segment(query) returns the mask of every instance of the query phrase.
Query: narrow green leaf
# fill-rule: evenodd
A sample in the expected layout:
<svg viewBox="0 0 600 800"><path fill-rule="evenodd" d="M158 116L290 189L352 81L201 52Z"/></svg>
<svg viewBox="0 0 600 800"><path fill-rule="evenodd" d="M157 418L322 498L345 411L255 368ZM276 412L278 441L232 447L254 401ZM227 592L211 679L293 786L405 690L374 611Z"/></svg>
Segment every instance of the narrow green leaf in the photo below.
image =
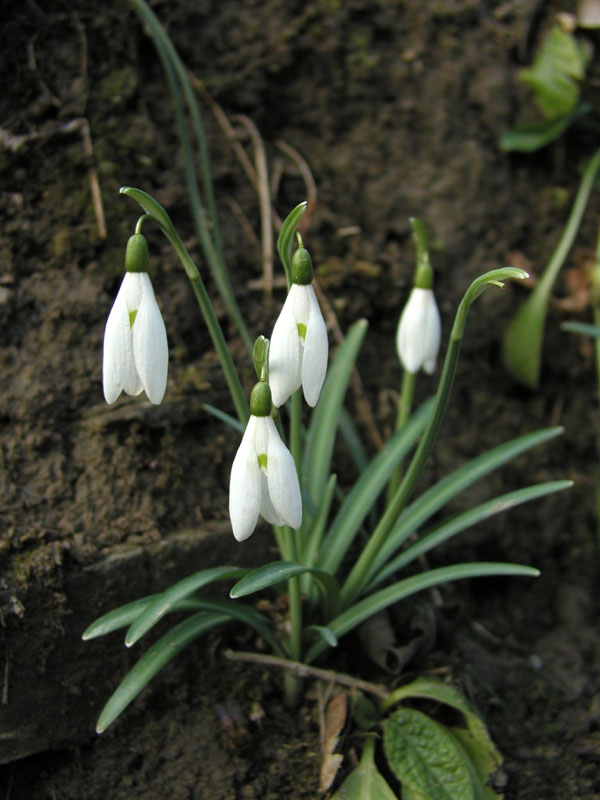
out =
<svg viewBox="0 0 600 800"><path fill-rule="evenodd" d="M86 641L102 636L131 624L148 606L152 602L158 598L161 594L154 594L139 599L117 608L102 616L88 626L82 635L82 639ZM199 610L198 602L194 599L187 598L175 603L170 611L174 612L178 611Z"/></svg>
<svg viewBox="0 0 600 800"><path fill-rule="evenodd" d="M329 368L317 407L313 412L307 434L305 446L302 473L306 481L306 487L315 507L319 506L330 472L330 464L338 423L338 418L353 367L368 326L367 320L360 320L352 326Z"/></svg>
<svg viewBox="0 0 600 800"><path fill-rule="evenodd" d="M119 685L105 706L98 720L96 731L102 733L115 720L157 673L160 669L196 638L213 628L226 622L231 618L230 615L206 612L199 612L173 628L150 648L138 661Z"/></svg>
<svg viewBox="0 0 600 800"><path fill-rule="evenodd" d="M462 751L450 733L442 726L423 713L414 709L403 708L394 712L383 724L384 749L389 766L403 785L423 794L430 800L477 800L471 772Z"/></svg>
<svg viewBox="0 0 600 800"><path fill-rule="evenodd" d="M307 208L307 202L303 201L294 208L283 222L277 241L277 249L285 271L289 288L291 282L292 254L296 229Z"/></svg>
<svg viewBox="0 0 600 800"><path fill-rule="evenodd" d="M340 607L340 597L339 586L335 577L325 571L290 561L277 561L263 566L249 572L230 590L230 598L240 598L273 586L305 573L313 575L318 581L324 592L327 607L330 613L337 613Z"/></svg>
<svg viewBox="0 0 600 800"><path fill-rule="evenodd" d="M352 460L359 474L361 474L367 467L369 463L369 459L364 448L358 429L354 421L346 409L342 406L339 412L339 430Z"/></svg>
<svg viewBox="0 0 600 800"><path fill-rule="evenodd" d="M444 505L466 488L487 474L530 449L562 434L564 428L557 426L526 434L496 447L471 460L441 480L422 494L406 509L390 532L371 564L367 577L367 585L371 582L407 538Z"/></svg>
<svg viewBox="0 0 600 800"><path fill-rule="evenodd" d="M310 625L304 629L303 634L306 636L313 634L315 634L319 637L324 640L327 646L333 648L337 647L338 642L337 638L330 629L325 626L315 625Z"/></svg>
<svg viewBox="0 0 600 800"><path fill-rule="evenodd" d="M433 404L433 398L430 398L415 411L401 430L395 433L392 437L373 459L356 482L341 506L324 539L318 561L319 566L332 574L336 572L361 525L378 497L385 487L396 465L402 461L422 433L429 418Z"/></svg>
<svg viewBox="0 0 600 800"><path fill-rule="evenodd" d="M302 538L306 539L302 553L301 562L308 566L313 566L320 550L333 499L336 491L337 479L335 474L330 476L318 509L314 514L308 534ZM316 601L316 589L309 573L301 575L301 591L306 597L308 602L312 604Z"/></svg>
<svg viewBox="0 0 600 800"><path fill-rule="evenodd" d="M594 325L589 323L585 323L569 321L561 324L561 329L568 332L588 336L594 338L600 338L600 326Z"/></svg>
<svg viewBox="0 0 600 800"><path fill-rule="evenodd" d="M332 631L339 638L376 613L409 596L430 587L451 581L475 577L498 576L517 576L538 577L539 571L528 566L497 562L477 562L453 565L435 569L407 578L381 590L359 601L328 622L328 626ZM318 641L308 651L305 658L306 663L311 663L326 648Z"/></svg>
<svg viewBox="0 0 600 800"><path fill-rule="evenodd" d="M386 580L415 559L468 528L499 513L506 511L518 505L570 487L574 484L569 480L559 480L536 485L514 491L493 499L467 511L459 514L444 522L433 530L420 538L398 556L386 564L369 585L369 591Z"/></svg>
<svg viewBox="0 0 600 800"><path fill-rule="evenodd" d="M244 427L239 420L217 408L209 404L202 404L205 411L226 424L237 432L241 434L244 432Z"/></svg>
<svg viewBox="0 0 600 800"><path fill-rule="evenodd" d="M133 645L137 641L159 621L166 614L170 611L177 602L191 595L204 586L216 581L232 579L238 579L251 570L227 566L202 570L189 576L175 584L157 596L133 622L127 632L125 642L128 647Z"/></svg>
<svg viewBox="0 0 600 800"><path fill-rule="evenodd" d="M358 765L346 779L340 788L333 796L331 800L397 800L396 796L377 769L374 760L374 737L369 737L365 742L361 759Z"/></svg>
<svg viewBox="0 0 600 800"><path fill-rule="evenodd" d="M506 152L533 152L544 147L559 138L565 130L569 127L579 114L573 112L561 117L550 119L543 119L530 123L521 125L503 134L500 139L500 148Z"/></svg>

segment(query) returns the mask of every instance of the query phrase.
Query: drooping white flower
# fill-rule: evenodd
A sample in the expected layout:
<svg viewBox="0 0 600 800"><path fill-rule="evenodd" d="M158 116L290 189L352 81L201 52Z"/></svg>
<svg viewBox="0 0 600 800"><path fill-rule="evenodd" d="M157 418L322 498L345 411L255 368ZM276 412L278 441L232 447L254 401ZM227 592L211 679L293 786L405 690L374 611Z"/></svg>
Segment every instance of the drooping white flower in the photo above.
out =
<svg viewBox="0 0 600 800"><path fill-rule="evenodd" d="M441 319L432 289L414 287L401 315L397 331L396 343L399 359L406 370L415 374L421 368L430 375L434 372L441 339Z"/></svg>
<svg viewBox="0 0 600 800"><path fill-rule="evenodd" d="M302 504L297 471L291 454L282 441L270 413L267 415L251 415L233 463L230 477L229 512L234 536L240 542L248 538L254 531L259 514L269 523L277 525L287 525L297 530L302 524ZM269 412L271 403L269 391L268 396ZM268 383L261 384L268 389Z"/></svg>
<svg viewBox="0 0 600 800"><path fill-rule="evenodd" d="M269 381L274 405L279 408L301 385L307 403L312 407L316 406L326 373L328 356L328 340L326 326L312 285L312 264L308 252L301 246L295 253L292 264L292 285L272 333L269 350Z"/></svg>
<svg viewBox="0 0 600 800"><path fill-rule="evenodd" d="M166 331L163 319L155 298L148 272L133 272L127 271L124 277L106 324L104 339L103 362L103 386L105 399L109 404L115 402L123 390L129 395L137 395L144 391L152 403L158 404L162 401L166 387L168 367L168 348Z"/></svg>

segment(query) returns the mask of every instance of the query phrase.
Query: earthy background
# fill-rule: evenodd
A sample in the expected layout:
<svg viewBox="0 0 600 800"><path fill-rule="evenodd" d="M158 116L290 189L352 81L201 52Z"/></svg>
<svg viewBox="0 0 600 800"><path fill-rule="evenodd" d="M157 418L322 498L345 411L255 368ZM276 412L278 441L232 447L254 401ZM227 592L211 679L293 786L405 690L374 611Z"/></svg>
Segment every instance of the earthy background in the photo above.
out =
<svg viewBox="0 0 600 800"><path fill-rule="evenodd" d="M223 378L185 276L163 237L146 225L159 300L168 330L171 361L166 399L158 408L137 397L106 406L100 389L103 326L119 284L125 243L135 226L139 208L117 192L122 184L143 188L164 204L204 273L247 388L253 376L240 341L223 312L194 236L171 100L151 41L128 3L8 1L0 35L0 759L0 797L10 800L29 798L310 798L318 796L319 738L314 696L292 715L282 707L278 676L260 668L233 666L222 655L224 646L253 648L252 637L233 628L199 642L168 668L109 731L99 738L93 728L103 702L138 654L126 652L118 635L83 645L80 632L99 614L207 565L257 562L269 555L270 533L263 527L244 545L235 545L227 521L227 483L238 437L203 411L204 402L232 410ZM247 115L261 133L271 171L284 170L274 205L281 217L306 196L304 186L278 143L295 147L311 169L319 196L305 234L321 286L343 332L361 315L371 322L359 367L376 426L384 436L391 428L400 376L392 337L414 270L408 217L420 216L429 231L444 329L448 333L457 303L470 281L484 270L512 263L539 274L558 240L577 186L581 161L597 147L597 133L581 130L534 156L509 156L499 151L498 136L534 110L517 77L556 11L574 11L573 2L454 0L316 0L312 2L163 0L152 5L190 69L229 116ZM471 558L515 560L542 568L540 580L472 581L423 598L395 619L398 644L413 640L417 605L437 621L427 649L400 676L386 675L342 646L330 664L374 680L405 681L426 668L451 677L479 705L506 760L496 783L508 800L600 799L600 649L597 627L597 535L594 515L596 396L591 348L558 326L566 318L588 319L553 306L548 322L541 390L532 394L513 384L499 362L501 332L528 289L512 286L483 296L471 313L451 409L428 475L432 479L503 440L548 424L564 424L565 435L469 490L455 509L538 480L567 477L576 481L573 490L498 518L434 555L433 566ZM239 301L256 333L269 333L282 293L271 308L262 303L258 200L208 108L204 106L225 251ZM595 241L600 200L594 194L568 267L578 263ZM219 715L219 706L234 700L248 734L231 738ZM93 206L90 169L96 170L107 231ZM352 395L350 404L372 453L377 446ZM361 741L349 733L343 743L346 769ZM340 449L338 470L351 479L346 453ZM423 377L418 395L430 394L435 384Z"/></svg>

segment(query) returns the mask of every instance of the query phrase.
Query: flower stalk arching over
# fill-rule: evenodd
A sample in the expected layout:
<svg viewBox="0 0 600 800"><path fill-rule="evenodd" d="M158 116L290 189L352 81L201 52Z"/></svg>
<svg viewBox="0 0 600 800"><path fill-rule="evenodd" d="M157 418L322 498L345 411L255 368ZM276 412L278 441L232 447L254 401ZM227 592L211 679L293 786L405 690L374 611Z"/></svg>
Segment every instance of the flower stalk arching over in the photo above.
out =
<svg viewBox="0 0 600 800"><path fill-rule="evenodd" d="M103 387L105 399L109 404L114 403L123 391L134 396L144 391L153 405L162 402L166 387L168 368L168 346L165 325L155 298L147 267L147 245L142 234L133 234L128 243L126 257L126 273L106 323L103 354Z"/></svg>
<svg viewBox="0 0 600 800"><path fill-rule="evenodd" d="M404 368L411 373L416 373L421 368L427 373L432 375L435 370L437 357L440 346L441 336L441 323L440 316L432 288L414 287L401 315L397 331L396 341L398 356Z"/></svg>
<svg viewBox="0 0 600 800"><path fill-rule="evenodd" d="M259 514L268 522L279 526L286 525L294 529L300 528L302 521L302 503L298 477L294 461L291 454L281 439L271 415L271 393L268 382L260 381L253 389L250 404L251 415L232 465L230 480L229 510L233 533L237 541L244 541L252 534L257 523Z"/></svg>
<svg viewBox="0 0 600 800"><path fill-rule="evenodd" d="M309 406L315 407L326 375L328 356L328 340L326 326L312 285L313 273L310 256L305 248L301 247L294 254L292 265L292 284L271 336L269 354L269 378L273 402L276 407L282 406L290 396L302 386L305 399Z"/></svg>

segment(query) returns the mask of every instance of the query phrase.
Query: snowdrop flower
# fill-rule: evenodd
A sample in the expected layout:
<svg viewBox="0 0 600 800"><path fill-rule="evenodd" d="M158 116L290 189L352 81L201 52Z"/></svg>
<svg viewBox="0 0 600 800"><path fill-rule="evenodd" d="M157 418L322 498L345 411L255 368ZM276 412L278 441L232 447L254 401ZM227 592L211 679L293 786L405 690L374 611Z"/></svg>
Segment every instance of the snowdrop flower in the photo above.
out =
<svg viewBox="0 0 600 800"><path fill-rule="evenodd" d="M269 357L269 378L274 406L279 407L302 385L306 402L313 408L317 403L327 369L328 349L327 331L312 284L313 273L311 259L307 250L301 247L295 252L292 263L292 285L280 314L275 324L270 342Z"/></svg>
<svg viewBox="0 0 600 800"><path fill-rule="evenodd" d="M403 311L398 325L396 341L398 355L403 366L409 373L415 373L422 368L429 374L433 374L440 345L441 333L441 323L438 309L432 289L415 287L412 290L407 303Z"/></svg>
<svg viewBox="0 0 600 800"><path fill-rule="evenodd" d="M144 390L152 403L159 404L163 398L166 386L168 365L168 347L165 326L155 298L148 272L148 253L146 241L141 234L135 234L128 241L126 255L126 272L106 324L104 339L103 364L103 387L105 399L109 404L115 402L123 390L129 395L138 395Z"/></svg>
<svg viewBox="0 0 600 800"><path fill-rule="evenodd" d="M233 533L237 541L245 541L253 532L260 514L267 522L277 525L287 525L298 530L302 521L302 504L298 477L293 458L281 439L271 415L271 393L268 382L262 381L255 385L250 400L251 415L233 463L230 477L229 510Z"/></svg>

